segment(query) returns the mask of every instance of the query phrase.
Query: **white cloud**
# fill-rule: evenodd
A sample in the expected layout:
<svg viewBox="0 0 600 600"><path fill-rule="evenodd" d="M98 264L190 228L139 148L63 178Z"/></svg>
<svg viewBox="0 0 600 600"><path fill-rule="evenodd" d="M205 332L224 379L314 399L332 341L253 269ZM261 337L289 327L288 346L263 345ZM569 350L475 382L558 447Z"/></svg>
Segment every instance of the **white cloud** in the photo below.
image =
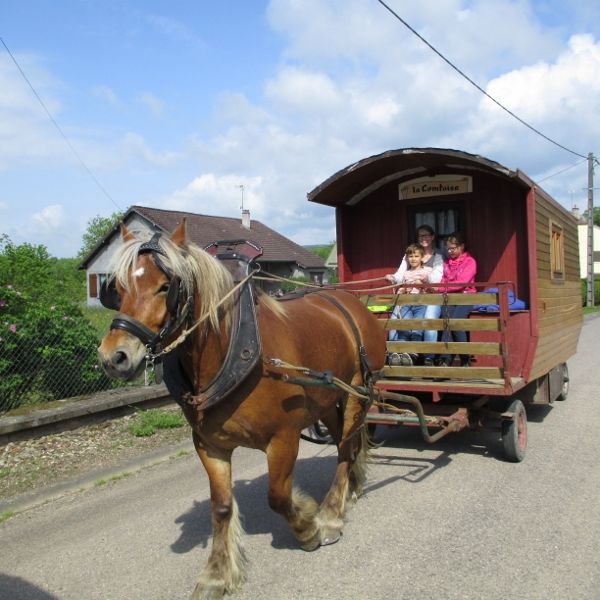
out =
<svg viewBox="0 0 600 600"><path fill-rule="evenodd" d="M35 73L36 86L84 159L115 197L171 208L238 217L241 200L240 184L246 185L244 203L254 217L302 243L330 241L334 226L333 210L306 202L306 193L336 171L370 154L406 146L442 146L478 153L511 167L521 167L529 176L542 178L578 160L540 138L486 99L379 4L362 0L271 0L266 16L284 50L260 71L268 74L245 93L228 80L211 98L215 113L207 115L195 106L187 113L176 114L170 99L168 116L161 96L165 88L139 94L130 107L122 102L108 124L87 113L82 117L73 110L74 83L65 91L44 68L41 57L19 55L28 73ZM424 0L418 3L389 0L390 6L460 68L507 107L547 135L580 153L594 150L600 133L600 121L594 118L600 105L600 46L597 19L583 18L585 9L598 14L597 2L535 3L529 0ZM0 54L0 168L9 173L24 164L33 172L74 165L74 158L13 66ZM167 16L145 16L167 45L183 42L179 49L203 45L185 24ZM562 195L585 186L584 166L542 183L552 193ZM95 93L113 105L132 91L111 81L113 87L98 86ZM64 200L59 189L49 198L38 198L42 205ZM570 31L596 31L585 35L565 36L567 18ZM199 92L184 81L189 98ZM572 29L577 17L587 28ZM102 208L86 208L92 216ZM148 89L138 81L134 90ZM13 195L2 195L13 206Z"/></svg>
<svg viewBox="0 0 600 600"><path fill-rule="evenodd" d="M60 228L64 223L65 216L64 207L59 204L55 204L44 207L44 209L32 215L31 219L35 227L44 230L55 230Z"/></svg>
<svg viewBox="0 0 600 600"><path fill-rule="evenodd" d="M14 64L6 54L0 54L0 130L0 171L7 171L20 166L34 164L41 160L55 162L65 158L66 153L64 144L44 109ZM35 81L37 94L44 99L44 105L54 118L60 118L62 105L54 93L60 86L48 72L40 65L40 61L36 57L17 53L15 57L25 72L29 74L30 81Z"/></svg>
<svg viewBox="0 0 600 600"><path fill-rule="evenodd" d="M180 20L162 15L150 14L146 16L146 20L158 29L161 34L175 41L181 41L187 46L197 51L203 49L205 46L204 42L195 34L193 30Z"/></svg>
<svg viewBox="0 0 600 600"><path fill-rule="evenodd" d="M104 85L95 85L91 91L92 95L100 99L107 104L114 107L119 106L121 102L118 97L114 90L108 86Z"/></svg>
<svg viewBox="0 0 600 600"><path fill-rule="evenodd" d="M162 115L165 108L165 102L153 94L149 92L143 92L138 95L137 100L139 102L146 107L151 114L155 117L159 117Z"/></svg>
<svg viewBox="0 0 600 600"><path fill-rule="evenodd" d="M220 176L213 173L206 173L195 178L183 188L176 191L168 197L161 199L160 206L176 210L181 210L211 215L232 216L241 215L242 193L240 186L243 186L243 196L244 208L249 209L255 216L262 213L264 209L264 197L262 193L262 181L260 177L250 177L231 175Z"/></svg>
<svg viewBox="0 0 600 600"><path fill-rule="evenodd" d="M285 67L280 71L277 80L268 82L266 86L266 93L272 100L288 109L304 112L317 111L331 111L340 107L342 99L336 85L326 74L308 71L297 68Z"/></svg>
<svg viewBox="0 0 600 600"><path fill-rule="evenodd" d="M600 43L587 34L571 37L566 48L551 61L528 65L500 76L489 83L487 90L493 97L522 119L555 141L578 153L585 155L596 146L596 142L600 134L600 120L581 117L595 114L600 103ZM491 155L512 156L523 164L530 164L530 176L538 172L561 171L561 161L569 157L563 152L557 166L551 145L522 125L488 99L482 98L476 110L472 113L465 133L467 138L482 151ZM576 162L577 157L570 156Z"/></svg>
<svg viewBox="0 0 600 600"><path fill-rule="evenodd" d="M139 160L140 159L152 165L162 167L167 167L176 163L181 156L178 152L168 151L159 153L152 150L147 143L143 136L129 131L119 143L117 160L124 158Z"/></svg>

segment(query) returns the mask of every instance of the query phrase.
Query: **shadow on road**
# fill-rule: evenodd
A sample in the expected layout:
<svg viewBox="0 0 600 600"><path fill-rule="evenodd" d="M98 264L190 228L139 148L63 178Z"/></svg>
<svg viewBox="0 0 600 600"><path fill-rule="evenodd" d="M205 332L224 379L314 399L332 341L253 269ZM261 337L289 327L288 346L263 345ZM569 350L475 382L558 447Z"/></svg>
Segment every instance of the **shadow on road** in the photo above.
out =
<svg viewBox="0 0 600 600"><path fill-rule="evenodd" d="M59 600L56 596L50 594L21 578L0 573L0 597L12 600Z"/></svg>
<svg viewBox="0 0 600 600"><path fill-rule="evenodd" d="M251 480L235 480L233 492L239 506L245 531L249 535L265 534L272 533L272 546L276 548L297 549L298 545L286 522L269 508L267 499L268 487L268 475L266 474ZM192 507L176 519L181 528L179 538L171 544L171 549L177 553L186 553L198 546L206 548L212 535L210 500L194 502ZM335 456L322 456L298 460L294 473L294 484L312 496L319 502L323 499L332 481L337 462Z"/></svg>
<svg viewBox="0 0 600 600"><path fill-rule="evenodd" d="M450 435L433 444L427 443L417 428L378 426L374 439L380 446L371 451L371 461L377 468L390 466L395 471L389 478L370 478L365 489L366 494L399 481L418 484L438 470L449 467L455 454L472 454L496 460L505 460L499 431L484 430L459 432ZM284 520L270 509L267 502L268 484L267 473L252 480L237 479L234 483L233 492L239 506L247 535L272 534L272 546L276 548L297 549L298 545ZM170 546L175 553L186 553L198 546L206 548L212 535L210 500L194 502L190 509L175 519L181 528L179 538ZM336 457L332 455L298 459L294 473L294 484L320 502L330 486L336 467ZM548 411L548 407L536 407L532 411L533 421L542 421ZM428 452L428 456L414 457L414 453Z"/></svg>

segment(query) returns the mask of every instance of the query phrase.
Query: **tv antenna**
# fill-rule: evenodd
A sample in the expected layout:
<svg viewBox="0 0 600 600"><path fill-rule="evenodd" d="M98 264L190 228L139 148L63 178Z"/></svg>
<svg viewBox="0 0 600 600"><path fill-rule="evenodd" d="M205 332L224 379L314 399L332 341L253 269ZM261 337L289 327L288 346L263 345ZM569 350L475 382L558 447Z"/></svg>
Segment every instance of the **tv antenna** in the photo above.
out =
<svg viewBox="0 0 600 600"><path fill-rule="evenodd" d="M241 191L241 204L240 208L243 212L244 208L244 192L245 186L244 184L240 184L237 186Z"/></svg>

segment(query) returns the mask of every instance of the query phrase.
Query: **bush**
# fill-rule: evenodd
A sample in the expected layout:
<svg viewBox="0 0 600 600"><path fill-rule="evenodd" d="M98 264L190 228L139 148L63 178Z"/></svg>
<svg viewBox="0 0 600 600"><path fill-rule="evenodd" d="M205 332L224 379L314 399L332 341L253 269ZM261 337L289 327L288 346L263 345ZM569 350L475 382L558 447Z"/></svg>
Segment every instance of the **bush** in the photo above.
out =
<svg viewBox="0 0 600 600"><path fill-rule="evenodd" d="M62 299L52 305L38 301L8 285L0 288L0 412L8 410L26 402L35 401L54 400L93 392L111 388L111 383L100 368L97 359L98 335L74 303Z"/></svg>
<svg viewBox="0 0 600 600"><path fill-rule="evenodd" d="M600 279L596 278L594 281L594 305L599 307L600 303ZM582 293L582 306L587 306L587 279L581 279Z"/></svg>

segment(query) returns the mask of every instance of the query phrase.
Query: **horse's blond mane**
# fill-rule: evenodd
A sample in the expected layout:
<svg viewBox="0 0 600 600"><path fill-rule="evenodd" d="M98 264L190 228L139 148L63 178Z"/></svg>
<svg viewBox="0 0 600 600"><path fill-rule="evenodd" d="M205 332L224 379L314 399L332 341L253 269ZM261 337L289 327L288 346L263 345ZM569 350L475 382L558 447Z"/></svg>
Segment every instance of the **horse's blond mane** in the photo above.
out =
<svg viewBox="0 0 600 600"><path fill-rule="evenodd" d="M177 245L165 236L161 236L158 241L159 246L166 256L160 256L161 263L175 276L179 277L186 295L193 295L196 289L201 293L202 300L201 304L202 310L201 318L206 317L214 328L218 328L219 303L233 286L233 280L231 275L221 262L193 243L189 242L183 248ZM114 255L109 268L114 277L121 285L127 289L131 280L129 275L136 267L141 245L150 239L135 239L124 241L123 245Z"/></svg>

